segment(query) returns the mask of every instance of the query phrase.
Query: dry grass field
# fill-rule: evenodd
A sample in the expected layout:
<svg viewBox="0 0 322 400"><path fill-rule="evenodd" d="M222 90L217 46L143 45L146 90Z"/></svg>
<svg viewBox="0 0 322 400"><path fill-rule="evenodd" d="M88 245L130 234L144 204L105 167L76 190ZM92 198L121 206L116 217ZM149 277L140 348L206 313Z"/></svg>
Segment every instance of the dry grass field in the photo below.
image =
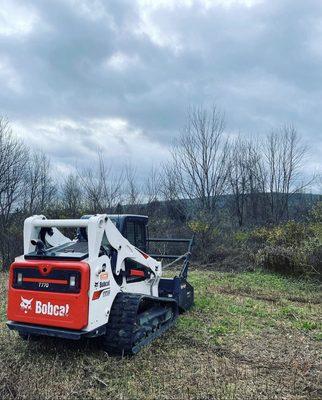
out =
<svg viewBox="0 0 322 400"><path fill-rule="evenodd" d="M182 316L174 328L134 358L112 358L99 349L99 340L85 341L79 343L45 338L35 341L22 341L15 332L9 332L5 325L6 291L7 274L0 274L0 399L56 400L61 399L121 399L162 399L231 400L248 399L320 399L322 394L319 382L321 371L320 357L321 351L321 311L319 285L312 283L299 281L261 272L251 272L235 274L194 269L191 274L191 279L196 291L196 304L190 312Z"/></svg>

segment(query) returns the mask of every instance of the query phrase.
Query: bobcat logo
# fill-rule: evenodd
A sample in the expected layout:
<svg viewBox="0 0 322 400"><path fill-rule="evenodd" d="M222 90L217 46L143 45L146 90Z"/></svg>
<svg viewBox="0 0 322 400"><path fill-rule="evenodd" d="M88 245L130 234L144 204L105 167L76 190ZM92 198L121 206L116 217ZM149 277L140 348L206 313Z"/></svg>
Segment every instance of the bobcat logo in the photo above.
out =
<svg viewBox="0 0 322 400"><path fill-rule="evenodd" d="M28 313L29 310L31 310L31 304L33 300L33 298L31 299L26 299L21 296L21 300L20 307L24 312L25 314Z"/></svg>

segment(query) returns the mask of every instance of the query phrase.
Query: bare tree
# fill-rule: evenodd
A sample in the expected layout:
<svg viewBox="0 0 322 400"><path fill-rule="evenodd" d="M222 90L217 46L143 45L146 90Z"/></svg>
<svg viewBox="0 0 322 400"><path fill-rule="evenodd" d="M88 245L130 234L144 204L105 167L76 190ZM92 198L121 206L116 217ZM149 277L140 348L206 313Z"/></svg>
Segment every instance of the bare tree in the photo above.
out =
<svg viewBox="0 0 322 400"><path fill-rule="evenodd" d="M286 126L276 131L271 132L267 137L264 149L264 154L266 161L268 177L268 185L267 190L269 193L269 199L271 218L276 222L288 216L290 199L293 194L300 191L309 185L310 181L303 182L301 179L301 169L303 161L307 151L306 146L302 145L301 141L294 127L290 126Z"/></svg>
<svg viewBox="0 0 322 400"><path fill-rule="evenodd" d="M175 160L171 160L171 161L163 165L162 174L160 178L160 190L161 196L164 201L173 201L180 200L183 196L180 190L178 180L178 174L175 167Z"/></svg>
<svg viewBox="0 0 322 400"><path fill-rule="evenodd" d="M13 232L16 232L15 224L20 222L18 213L24 189L23 180L23 175L28 159L28 153L26 148L21 141L14 137L7 121L0 118L0 262L6 268L17 251L17 242L12 239Z"/></svg>
<svg viewBox="0 0 322 400"><path fill-rule="evenodd" d="M316 175L317 187L318 193L322 194L322 172L321 172Z"/></svg>
<svg viewBox="0 0 322 400"><path fill-rule="evenodd" d="M235 213L237 217L239 226L243 226L244 223L245 209L247 198L249 173L248 168L248 159L246 150L250 149L249 148L249 143L247 143L238 138L233 145L230 159L229 178L230 185L233 197L233 206Z"/></svg>
<svg viewBox="0 0 322 400"><path fill-rule="evenodd" d="M172 162L170 167L167 167L167 174L171 176L172 184L176 186L175 190L181 198L190 199L190 206L193 204L194 211L198 210L202 213L206 213L208 222L211 222L215 215L219 197L224 194L227 187L229 167L229 146L228 141L224 136L224 115L218 111L214 106L210 111L200 108L193 109L189 112L187 125L172 149Z"/></svg>
<svg viewBox="0 0 322 400"><path fill-rule="evenodd" d="M96 213L103 212L111 212L122 200L123 190L123 171L113 175L111 167L107 167L104 161L102 153L98 152L98 162L97 169L89 168L78 172L79 179L84 190L84 195L86 206L90 212Z"/></svg>
<svg viewBox="0 0 322 400"><path fill-rule="evenodd" d="M34 153L29 158L25 175L24 208L30 215L39 212L45 212L55 199L57 192L56 185L52 176L52 171L50 159L44 153Z"/></svg>
<svg viewBox="0 0 322 400"><path fill-rule="evenodd" d="M0 206L1 220L2 222L7 221L15 206L16 208L21 201L21 196L24 189L22 184L23 182L23 172L28 160L28 151L21 141L14 137L7 121L3 119L0 119Z"/></svg>
<svg viewBox="0 0 322 400"><path fill-rule="evenodd" d="M250 218L252 222L258 222L259 218L264 218L265 210L265 185L266 177L262 156L255 141L242 139L238 137L233 144L230 158L229 181L232 194L233 205L234 211L237 217L239 226L243 226L245 222L245 218Z"/></svg>
<svg viewBox="0 0 322 400"><path fill-rule="evenodd" d="M160 191L161 186L160 181L160 175L155 166L152 166L152 167L148 176L146 180L145 188L146 188L145 192L147 192L145 194L147 198L147 203L150 204L155 203L160 199L161 189Z"/></svg>
<svg viewBox="0 0 322 400"><path fill-rule="evenodd" d="M73 218L79 217L83 207L83 196L78 176L70 173L63 183L61 190L62 194L62 201L63 207L68 217Z"/></svg>
<svg viewBox="0 0 322 400"><path fill-rule="evenodd" d="M126 204L131 212L138 212L138 207L141 202L142 204L142 200L140 188L137 183L137 169L130 164L125 165L125 176L126 180L125 185L126 198L125 200Z"/></svg>
<svg viewBox="0 0 322 400"><path fill-rule="evenodd" d="M178 175L175 166L174 162L170 162L163 165L162 174L160 177L160 192L161 198L164 202L165 209L168 217L173 220L177 220L183 221L187 219L188 215L191 215L191 206L186 200L180 191L178 181Z"/></svg>
<svg viewBox="0 0 322 400"><path fill-rule="evenodd" d="M147 207L147 211L148 215L154 216L160 209L161 205L160 200L162 196L162 178L160 173L155 166L152 166L146 179L144 185L144 197Z"/></svg>

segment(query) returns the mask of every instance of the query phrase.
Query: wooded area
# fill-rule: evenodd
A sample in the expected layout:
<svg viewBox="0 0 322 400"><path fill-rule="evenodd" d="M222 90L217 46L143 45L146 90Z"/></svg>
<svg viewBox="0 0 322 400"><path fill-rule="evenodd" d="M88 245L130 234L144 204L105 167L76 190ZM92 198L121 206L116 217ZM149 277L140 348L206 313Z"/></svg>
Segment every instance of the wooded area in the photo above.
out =
<svg viewBox="0 0 322 400"><path fill-rule="evenodd" d="M313 173L309 177L302 174L302 166L310 152L293 126L286 125L273 131L262 137L246 138L241 135L228 135L225 128L225 116L215 106L211 109L195 108L188 111L186 125L172 146L170 158L160 168L153 167L143 183L138 178L135 166L126 163L121 171L116 171L104 158L102 153L98 152L96 166L81 168L65 177L56 176L51 159L45 154L34 152L12 132L9 122L4 119L0 119L0 259L5 270L14 257L21 252L22 240L22 224L25 217L34 214L43 214L49 217L74 218L84 214L101 213L139 213L149 215L159 236L171 232L186 234L193 232L197 235L196 256L204 262L212 262L222 245L232 245L232 238L239 238L238 246L248 240L252 241L252 232L261 227L271 227L283 224L291 219L304 224L312 214L312 207L319 207L321 196L304 194L320 178Z"/></svg>

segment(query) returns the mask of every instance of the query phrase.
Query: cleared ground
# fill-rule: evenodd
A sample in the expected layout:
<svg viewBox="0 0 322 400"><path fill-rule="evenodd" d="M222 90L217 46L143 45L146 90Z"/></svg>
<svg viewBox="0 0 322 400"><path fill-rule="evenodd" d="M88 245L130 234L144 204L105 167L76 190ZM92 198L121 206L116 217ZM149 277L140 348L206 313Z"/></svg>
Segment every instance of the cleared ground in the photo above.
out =
<svg viewBox="0 0 322 400"><path fill-rule="evenodd" d="M132 359L112 358L100 350L98 341L86 341L78 343L52 339L24 342L13 332L9 332L5 326L6 288L7 274L0 274L0 399L200 399L320 399L322 392L319 388L321 343L321 315L320 294L318 285L258 272L234 274L194 270L190 276L196 291L196 305L190 312L182 316L174 329Z"/></svg>

